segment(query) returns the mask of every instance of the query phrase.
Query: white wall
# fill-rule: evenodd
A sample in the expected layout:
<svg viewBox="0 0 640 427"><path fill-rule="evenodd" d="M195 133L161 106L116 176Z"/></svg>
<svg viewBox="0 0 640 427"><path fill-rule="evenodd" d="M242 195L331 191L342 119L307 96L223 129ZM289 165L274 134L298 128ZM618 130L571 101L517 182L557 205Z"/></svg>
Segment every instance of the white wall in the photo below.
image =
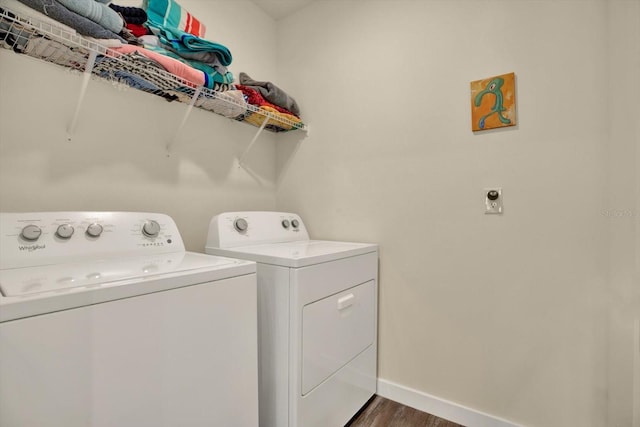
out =
<svg viewBox="0 0 640 427"><path fill-rule="evenodd" d="M278 23L279 77L303 101L303 112L312 136L295 150L290 142L278 145L279 156L293 158L282 173L277 200L278 209L301 212L315 238L380 242L380 338L379 372L380 378L526 426L604 426L607 418L608 367L608 219L602 214L607 204L608 134L608 13L606 1L320 1ZM471 133L469 81L514 71L517 79L518 126L501 130ZM504 189L505 214L501 216L483 215L483 188L496 185Z"/></svg>
<svg viewBox="0 0 640 427"><path fill-rule="evenodd" d="M133 90L121 91L102 81L91 81L75 135L70 143L66 138L66 130L72 118L82 78L56 66L0 49L0 211L74 210L125 210L166 212L175 219L190 250L203 251L209 218L224 210L275 209L275 137L265 132L246 159L249 172L237 167L236 159L248 145L257 128L220 117L208 112L194 109L169 156L165 148L177 130L187 106ZM180 3L207 24L207 38L220 42L230 49L234 58L230 70L236 75L243 70L257 79L273 79L277 61L273 54L276 34L275 22L251 2L222 0L206 2L184 0ZM117 2L122 5L139 2ZM241 7L242 17L236 16Z"/></svg>

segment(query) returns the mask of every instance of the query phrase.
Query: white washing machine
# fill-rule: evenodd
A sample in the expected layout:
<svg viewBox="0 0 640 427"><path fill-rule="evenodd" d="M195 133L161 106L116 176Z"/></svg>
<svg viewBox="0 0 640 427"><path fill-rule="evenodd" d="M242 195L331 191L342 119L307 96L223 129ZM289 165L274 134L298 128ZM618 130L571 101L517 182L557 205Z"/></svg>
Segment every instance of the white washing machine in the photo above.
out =
<svg viewBox="0 0 640 427"><path fill-rule="evenodd" d="M0 213L0 427L174 427L233 426L254 427L258 426L258 409L256 264L252 262L187 252L174 221L166 215L149 213L99 212L49 212L45 213Z"/></svg>
<svg viewBox="0 0 640 427"><path fill-rule="evenodd" d="M311 240L301 219L297 214L272 212L234 212L217 215L210 222L206 253L249 260L258 262L259 386L260 427L337 427L345 425L376 392L377 344L377 309L378 247L374 244Z"/></svg>

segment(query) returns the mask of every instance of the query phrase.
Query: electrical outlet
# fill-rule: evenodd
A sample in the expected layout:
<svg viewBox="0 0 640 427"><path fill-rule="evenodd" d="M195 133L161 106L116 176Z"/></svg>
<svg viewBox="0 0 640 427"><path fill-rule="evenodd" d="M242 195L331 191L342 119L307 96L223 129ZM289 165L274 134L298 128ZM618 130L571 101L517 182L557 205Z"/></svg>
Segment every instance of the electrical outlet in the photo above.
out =
<svg viewBox="0 0 640 427"><path fill-rule="evenodd" d="M503 214L503 203L502 188L484 188L485 206L485 214Z"/></svg>

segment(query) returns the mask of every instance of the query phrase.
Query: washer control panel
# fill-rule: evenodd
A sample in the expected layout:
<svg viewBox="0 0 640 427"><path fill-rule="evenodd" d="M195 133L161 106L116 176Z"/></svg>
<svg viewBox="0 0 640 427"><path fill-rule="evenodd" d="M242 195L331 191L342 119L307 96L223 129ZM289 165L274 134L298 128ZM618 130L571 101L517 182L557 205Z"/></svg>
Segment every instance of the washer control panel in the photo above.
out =
<svg viewBox="0 0 640 427"><path fill-rule="evenodd" d="M145 255L184 251L184 245L176 225L172 218L166 215L155 213L123 212L34 212L30 213L0 213L0 269L42 265L63 262L67 259L71 261L87 257L115 256L124 254Z"/></svg>
<svg viewBox="0 0 640 427"><path fill-rule="evenodd" d="M309 235L300 217L296 214L292 213L264 211L247 211L243 212L227 212L214 216L210 223L207 246L226 248L266 243L270 243L309 240Z"/></svg>

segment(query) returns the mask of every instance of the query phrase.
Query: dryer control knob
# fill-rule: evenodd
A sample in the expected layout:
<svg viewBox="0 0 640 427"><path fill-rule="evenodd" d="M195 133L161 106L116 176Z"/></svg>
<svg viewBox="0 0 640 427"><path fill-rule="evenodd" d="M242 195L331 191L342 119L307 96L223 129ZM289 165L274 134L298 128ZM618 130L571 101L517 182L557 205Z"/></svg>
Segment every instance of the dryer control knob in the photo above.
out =
<svg viewBox="0 0 640 427"><path fill-rule="evenodd" d="M85 233L91 237L98 237L102 234L103 230L103 227L98 223L93 223L88 226Z"/></svg>
<svg viewBox="0 0 640 427"><path fill-rule="evenodd" d="M26 240L33 241L37 240L40 236L42 232L41 228L35 225L31 224L24 227L21 232L21 237Z"/></svg>
<svg viewBox="0 0 640 427"><path fill-rule="evenodd" d="M72 236L74 232L74 227L69 224L63 224L59 226L58 225L56 232L56 234L59 238L64 239L68 239Z"/></svg>
<svg viewBox="0 0 640 427"><path fill-rule="evenodd" d="M147 236L148 237L157 237L159 233L161 228L158 222L154 220L148 220L143 224L142 231L143 235Z"/></svg>
<svg viewBox="0 0 640 427"><path fill-rule="evenodd" d="M234 221L234 228L239 232L245 232L248 228L248 222L243 218L239 218Z"/></svg>
<svg viewBox="0 0 640 427"><path fill-rule="evenodd" d="M291 222L291 223L294 228L298 228L299 226L299 221L297 219L293 219Z"/></svg>
<svg viewBox="0 0 640 427"><path fill-rule="evenodd" d="M290 221L286 219L283 219L281 225L282 223L283 228L288 229L290 226Z"/></svg>

